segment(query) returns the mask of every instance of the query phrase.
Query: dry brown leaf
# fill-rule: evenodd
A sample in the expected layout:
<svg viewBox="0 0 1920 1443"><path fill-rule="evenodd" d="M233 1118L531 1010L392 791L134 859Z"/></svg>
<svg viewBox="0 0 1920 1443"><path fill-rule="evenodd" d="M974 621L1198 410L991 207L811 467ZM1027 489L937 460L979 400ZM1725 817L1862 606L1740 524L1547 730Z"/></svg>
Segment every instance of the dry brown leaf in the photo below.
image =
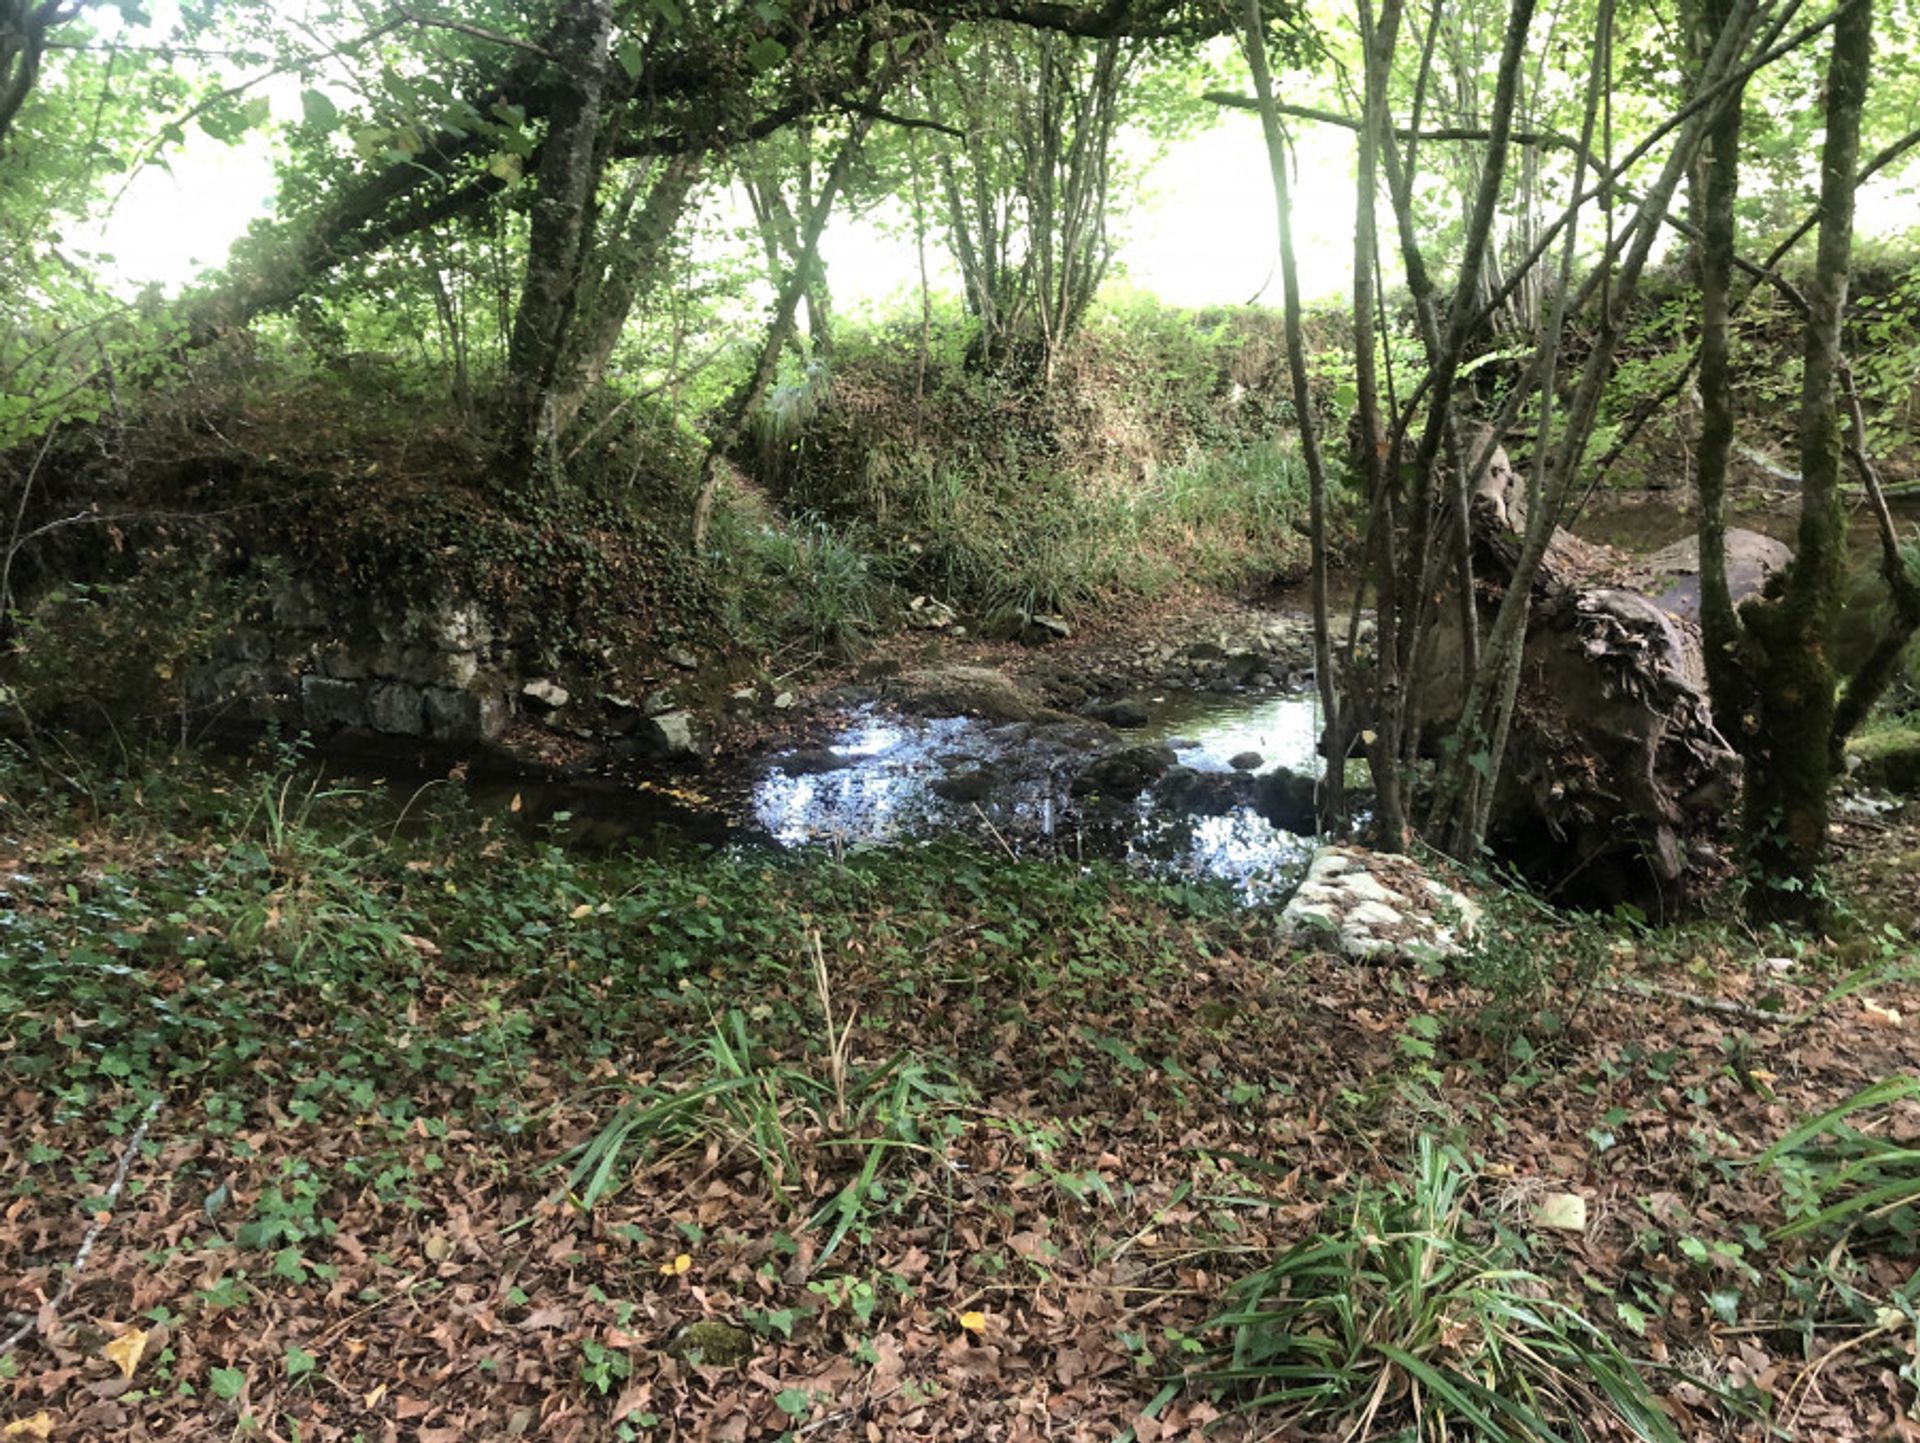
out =
<svg viewBox="0 0 1920 1443"><path fill-rule="evenodd" d="M132 1380L144 1354L148 1340L148 1333L141 1329L132 1329L106 1343L102 1351L107 1359L116 1365L125 1379Z"/></svg>

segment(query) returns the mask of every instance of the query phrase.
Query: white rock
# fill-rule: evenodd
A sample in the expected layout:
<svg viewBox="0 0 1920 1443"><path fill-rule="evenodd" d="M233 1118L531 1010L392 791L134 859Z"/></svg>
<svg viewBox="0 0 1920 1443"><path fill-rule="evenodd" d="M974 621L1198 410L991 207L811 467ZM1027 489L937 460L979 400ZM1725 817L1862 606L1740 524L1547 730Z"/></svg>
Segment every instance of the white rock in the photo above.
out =
<svg viewBox="0 0 1920 1443"><path fill-rule="evenodd" d="M1281 914L1283 927L1296 935L1332 933L1336 949L1345 957L1420 961L1457 955L1477 925L1481 909L1472 900L1429 876L1413 858L1373 853L1362 848L1329 846L1316 851L1307 876Z"/></svg>

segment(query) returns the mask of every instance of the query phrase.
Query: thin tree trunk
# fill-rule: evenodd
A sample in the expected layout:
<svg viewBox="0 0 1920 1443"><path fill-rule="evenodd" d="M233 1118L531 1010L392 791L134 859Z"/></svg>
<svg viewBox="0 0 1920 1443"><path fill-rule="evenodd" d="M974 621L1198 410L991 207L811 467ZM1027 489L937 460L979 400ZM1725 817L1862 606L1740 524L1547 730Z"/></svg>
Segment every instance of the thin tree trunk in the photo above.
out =
<svg viewBox="0 0 1920 1443"><path fill-rule="evenodd" d="M1622 315L1631 301L1670 200L1703 140L1706 120L1698 112L1677 138L1663 172L1646 194L1625 234L1633 240L1602 303L1599 330L1570 403L1560 438L1540 476L1546 487L1529 498L1527 534L1487 641L1484 666L1471 685L1461 714L1462 744L1443 770L1429 826L1460 854L1470 854L1484 839L1478 828L1488 809L1474 800L1499 772L1516 696L1519 661L1531 612L1531 590L1592 432L1620 333ZM1702 84L1716 87L1736 61L1752 9L1751 0L1736 0L1734 20L1719 38ZM1541 437L1542 457L1550 450Z"/></svg>
<svg viewBox="0 0 1920 1443"><path fill-rule="evenodd" d="M1701 234L1699 245L1701 302L1700 375L1702 422L1697 455L1699 570L1703 651L1716 727L1736 748L1744 752L1751 719L1751 682L1738 656L1742 629L1731 598L1725 559L1727 473L1735 431L1729 339L1744 87L1735 87L1715 111L1693 182ZM1711 37L1730 19L1731 0L1705 0L1703 19Z"/></svg>
<svg viewBox="0 0 1920 1443"><path fill-rule="evenodd" d="M1274 195L1283 285L1285 331L1295 413L1309 482L1309 524L1312 573L1311 582L1316 679L1323 715L1324 736L1342 737L1341 704L1333 671L1329 621L1326 531L1326 476L1310 394L1292 224L1292 206L1287 171L1288 157L1274 104L1272 82L1267 60L1261 0L1245 0L1245 45L1259 103ZM1327 757L1327 801L1336 818L1343 811L1343 756Z"/></svg>
<svg viewBox="0 0 1920 1443"><path fill-rule="evenodd" d="M692 517L692 543L696 554L705 550L721 459L736 446L773 379L818 254L820 241L835 201L873 121L870 107L850 115L848 132L808 208L802 225L800 254L777 299L773 317L752 374L732 398L719 430L711 437L703 463ZM868 99L875 106L898 77L919 63L931 43L923 37L887 63L873 83Z"/></svg>
<svg viewBox="0 0 1920 1443"><path fill-rule="evenodd" d="M637 301L659 280L664 257L695 185L704 171L705 152L694 150L668 158L623 234L609 243L612 249L599 284L593 288L585 313L569 337L562 379L555 386L552 409L556 435L565 432L601 380Z"/></svg>
<svg viewBox="0 0 1920 1443"><path fill-rule="evenodd" d="M1364 119L1358 139L1353 286L1354 355L1360 436L1357 461L1368 498L1387 498L1386 434L1380 411L1375 346L1378 296L1376 290L1377 245L1378 163L1381 142L1389 124L1386 89L1401 18L1401 0L1384 0L1378 20L1372 16L1370 0L1360 0L1360 20L1365 59ZM1390 849L1400 850L1409 843L1402 770L1398 756L1381 745L1377 727L1367 749L1377 809L1376 826ZM1380 714L1380 697L1397 697L1402 684L1394 651L1393 606L1382 604L1376 638L1379 654L1373 714ZM1383 518L1378 530L1377 562L1384 577L1392 571L1391 509L1371 508ZM1336 735L1329 766L1347 753L1350 723ZM1333 792L1328 800L1344 800L1343 792Z"/></svg>
<svg viewBox="0 0 1920 1443"><path fill-rule="evenodd" d="M1830 739L1831 764L1837 773L1844 765L1844 746L1895 678L1907 645L1920 628L1920 579L1907 564L1879 476L1866 450L1866 426L1858 394L1849 371L1843 367L1839 375L1849 410L1850 425L1848 449L1866 490L1882 545L1881 570L1890 592L1894 612L1885 631L1849 677L1837 706Z"/></svg>

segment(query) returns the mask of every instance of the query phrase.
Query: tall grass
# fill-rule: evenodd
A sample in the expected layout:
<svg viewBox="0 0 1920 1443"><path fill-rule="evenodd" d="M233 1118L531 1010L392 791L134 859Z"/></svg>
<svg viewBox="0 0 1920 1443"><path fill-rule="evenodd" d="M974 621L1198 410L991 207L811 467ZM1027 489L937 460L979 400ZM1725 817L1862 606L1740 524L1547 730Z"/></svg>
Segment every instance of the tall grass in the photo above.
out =
<svg viewBox="0 0 1920 1443"><path fill-rule="evenodd" d="M1475 1176L1460 1154L1422 1137L1411 1173L1402 1183L1362 1184L1328 1208L1335 1227L1294 1247L1234 1288L1232 1309L1214 1322L1226 1332L1222 1365L1203 1376L1229 1386L1247 1407L1269 1410L1283 1426L1358 1443L1371 1438L1528 1443L1620 1429L1654 1443L1678 1443L1679 1435L1640 1374L1607 1336L1554 1296L1547 1281L1521 1267L1514 1243L1474 1218L1468 1204Z"/></svg>

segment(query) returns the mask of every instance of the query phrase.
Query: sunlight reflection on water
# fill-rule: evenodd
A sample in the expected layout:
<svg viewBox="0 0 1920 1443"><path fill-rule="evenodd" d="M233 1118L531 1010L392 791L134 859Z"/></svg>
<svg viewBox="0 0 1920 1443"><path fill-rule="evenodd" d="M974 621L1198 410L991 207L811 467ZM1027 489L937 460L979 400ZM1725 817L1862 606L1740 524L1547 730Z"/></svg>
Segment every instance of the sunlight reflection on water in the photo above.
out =
<svg viewBox="0 0 1920 1443"><path fill-rule="evenodd" d="M1169 813L1146 793L1131 807L1105 813L1082 806L1067 791L1072 778L1099 752L1138 745L1172 745L1181 765L1202 773L1226 773L1234 756L1257 751L1262 769L1315 767L1318 718L1312 698L1173 695L1151 700L1152 724L1089 749L1072 728L989 724L966 718L919 720L870 709L857 714L829 743L835 768L818 751L777 757L754 786L750 810L755 823L782 846L890 844L959 832L994 841L1029 856L1118 857L1149 872L1229 879L1256 899L1290 884L1305 864L1313 841L1276 829L1249 806L1211 817Z"/></svg>

